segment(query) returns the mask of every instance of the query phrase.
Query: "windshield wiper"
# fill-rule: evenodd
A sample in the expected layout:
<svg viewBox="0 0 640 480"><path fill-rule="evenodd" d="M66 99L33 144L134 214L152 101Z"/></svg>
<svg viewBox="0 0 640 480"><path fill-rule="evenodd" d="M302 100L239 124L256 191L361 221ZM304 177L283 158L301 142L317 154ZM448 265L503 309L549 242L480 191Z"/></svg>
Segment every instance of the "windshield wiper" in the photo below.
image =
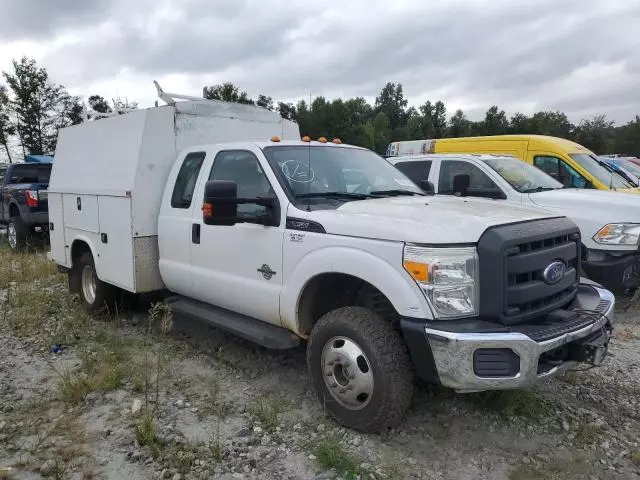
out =
<svg viewBox="0 0 640 480"><path fill-rule="evenodd" d="M521 193L535 193L545 191L554 190L559 189L554 187L549 187L537 186L539 187L523 190L522 189Z"/></svg>
<svg viewBox="0 0 640 480"><path fill-rule="evenodd" d="M353 199L357 200L360 199L372 198L372 196L367 194L346 192L333 191L331 192L312 192L299 194L295 195L295 198L336 198Z"/></svg>
<svg viewBox="0 0 640 480"><path fill-rule="evenodd" d="M389 190L379 190L370 192L370 195L377 196L385 196L383 195L396 196L405 195L412 196L414 195L425 196L425 194L409 190L397 189L391 189Z"/></svg>

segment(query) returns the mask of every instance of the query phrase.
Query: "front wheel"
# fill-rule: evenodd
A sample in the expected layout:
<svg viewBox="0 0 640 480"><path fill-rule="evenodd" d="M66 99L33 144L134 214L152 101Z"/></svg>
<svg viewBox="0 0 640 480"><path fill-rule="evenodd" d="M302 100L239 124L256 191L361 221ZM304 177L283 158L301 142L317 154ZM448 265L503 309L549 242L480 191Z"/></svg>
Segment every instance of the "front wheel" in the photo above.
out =
<svg viewBox="0 0 640 480"><path fill-rule="evenodd" d="M414 382L413 369L407 348L401 336L389 322L370 310L359 307L343 307L327 313L313 327L307 348L307 367L311 380L320 400L330 413L343 425L364 432L379 431L397 424L403 419L411 401Z"/></svg>

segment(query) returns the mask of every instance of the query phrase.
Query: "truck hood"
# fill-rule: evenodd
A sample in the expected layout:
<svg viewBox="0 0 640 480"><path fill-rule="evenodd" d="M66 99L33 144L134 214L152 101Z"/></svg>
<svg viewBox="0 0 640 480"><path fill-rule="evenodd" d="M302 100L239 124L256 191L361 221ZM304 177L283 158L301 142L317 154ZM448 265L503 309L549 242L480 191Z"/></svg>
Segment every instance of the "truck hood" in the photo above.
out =
<svg viewBox="0 0 640 480"><path fill-rule="evenodd" d="M611 191L576 189L560 189L529 194L531 201L535 204L568 217L590 217L594 219L600 218L603 224L617 222L629 222L636 223L640 222L640 198L617 191Z"/></svg>
<svg viewBox="0 0 640 480"><path fill-rule="evenodd" d="M536 209L530 209L506 204L500 201L442 196L414 196L412 197L394 197L347 202L335 210L318 210L305 213L304 217L319 223L331 234L415 243L447 244L454 243L475 243L487 228L498 225L559 216Z"/></svg>

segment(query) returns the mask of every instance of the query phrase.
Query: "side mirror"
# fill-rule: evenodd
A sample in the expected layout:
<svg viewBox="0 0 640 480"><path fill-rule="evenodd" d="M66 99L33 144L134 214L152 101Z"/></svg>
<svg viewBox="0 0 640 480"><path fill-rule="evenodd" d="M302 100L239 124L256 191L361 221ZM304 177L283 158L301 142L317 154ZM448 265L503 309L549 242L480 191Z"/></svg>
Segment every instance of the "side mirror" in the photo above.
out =
<svg viewBox="0 0 640 480"><path fill-rule="evenodd" d="M237 183L232 181L212 180L206 182L205 187L204 201L202 209L203 213L203 222L207 225L212 225L231 226L237 223L256 223L268 226L278 226L280 222L278 203L275 197L238 198L237 193ZM266 214L257 216L239 218L237 206L240 204L253 204L262 206L266 208Z"/></svg>
<svg viewBox="0 0 640 480"><path fill-rule="evenodd" d="M203 213L203 222L207 225L216 225L231 226L236 224L238 220L237 215L237 207L238 203L237 192L237 183L232 181L211 180L206 182L205 187L204 201L202 209Z"/></svg>
<svg viewBox="0 0 640 480"><path fill-rule="evenodd" d="M454 176L453 181L453 191L454 195L459 196L466 196L468 188L470 185L470 175L466 174L459 174Z"/></svg>
<svg viewBox="0 0 640 480"><path fill-rule="evenodd" d="M421 180L419 181L418 182L418 186L428 195L435 195L435 188L432 182L431 182L427 180Z"/></svg>

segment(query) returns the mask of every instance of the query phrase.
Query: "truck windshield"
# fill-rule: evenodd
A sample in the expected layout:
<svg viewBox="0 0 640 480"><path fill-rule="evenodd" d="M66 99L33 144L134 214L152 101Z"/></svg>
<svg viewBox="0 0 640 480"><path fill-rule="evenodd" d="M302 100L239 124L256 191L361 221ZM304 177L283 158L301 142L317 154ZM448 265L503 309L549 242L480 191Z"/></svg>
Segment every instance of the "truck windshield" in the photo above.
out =
<svg viewBox="0 0 640 480"><path fill-rule="evenodd" d="M501 157L483 159L484 162L495 171L516 190L522 193L530 193L563 188L563 185L539 169L532 166L516 158Z"/></svg>
<svg viewBox="0 0 640 480"><path fill-rule="evenodd" d="M608 186L615 188L630 188L633 186L615 172L604 167L602 163L592 156L587 154L570 154L570 157L600 182Z"/></svg>
<svg viewBox="0 0 640 480"><path fill-rule="evenodd" d="M409 195L422 195L423 191L401 172L381 157L366 149L333 146L291 146L283 145L264 147L264 152L271 166L279 177L285 189L296 198L304 198L323 197L342 200L354 200L384 196Z"/></svg>

